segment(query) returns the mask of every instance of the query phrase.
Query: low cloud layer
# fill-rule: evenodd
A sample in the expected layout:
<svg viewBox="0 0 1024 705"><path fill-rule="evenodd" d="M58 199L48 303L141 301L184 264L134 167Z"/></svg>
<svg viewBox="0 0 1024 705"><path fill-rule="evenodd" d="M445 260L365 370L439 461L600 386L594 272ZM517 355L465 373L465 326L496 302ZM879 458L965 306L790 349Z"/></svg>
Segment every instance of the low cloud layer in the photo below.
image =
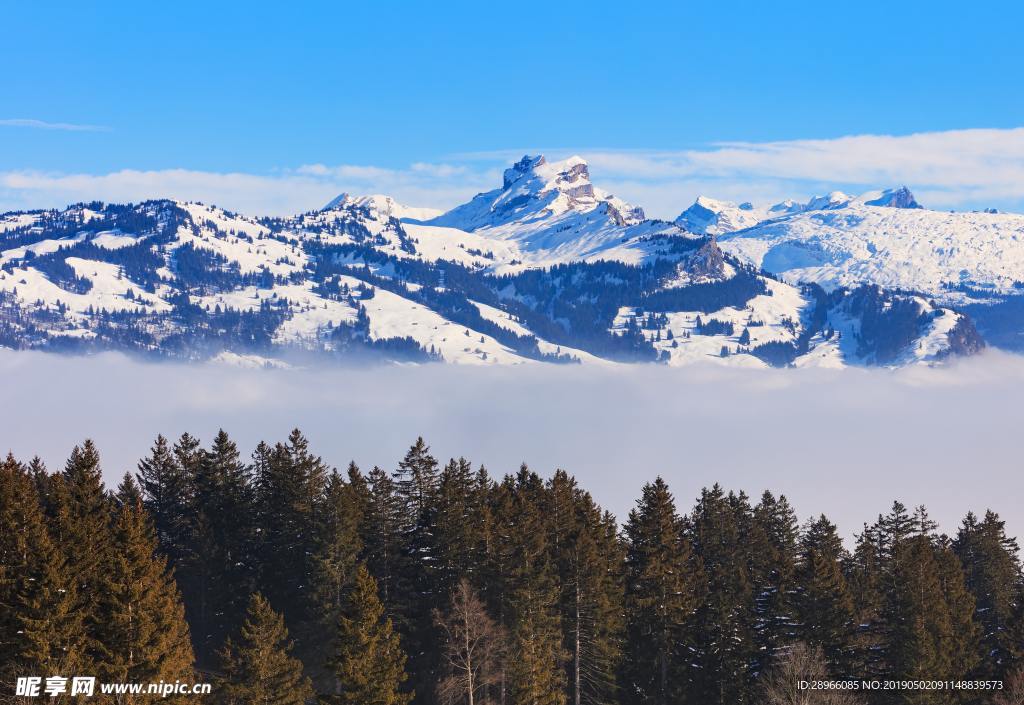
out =
<svg viewBox="0 0 1024 705"><path fill-rule="evenodd" d="M515 471L522 461L547 477L558 466L574 473L602 504L623 519L645 483L660 474L669 482L681 508L688 509L702 487L716 482L758 496L765 488L788 495L802 519L824 511L848 537L899 499L908 505L926 504L945 532L953 532L965 513L993 508L1004 517L1012 534L1024 534L1024 479L1018 403L1024 396L1024 358L991 353L947 368L891 371L757 371L710 368L625 367L597 370L574 367L471 369L444 366L264 371L220 367L142 364L112 354L80 359L0 350L0 450L27 459L37 453L53 468L60 468L73 445L91 436L102 451L107 480L112 484L146 452L157 432L174 437L187 430L207 442L223 426L247 455L259 440L280 441L296 425L308 435L315 451L337 467L354 460L367 470L375 464L392 470L414 437L423 434L439 458L463 455L499 474Z"/></svg>
<svg viewBox="0 0 1024 705"><path fill-rule="evenodd" d="M903 135L859 135L830 139L813 139L752 143L721 143L698 149L668 151L638 150L520 148L493 152L455 155L441 163L416 163L396 169L370 165L304 165L266 174L226 173L177 169L145 171L125 170L104 174L67 174L21 170L0 171L0 211L59 206L85 200L132 201L163 197L202 201L253 214L284 215L318 208L339 193L386 193L409 205L448 208L501 183L501 170L525 152L544 152L555 159L578 153L590 160L594 182L639 205L656 217L673 218L699 195L766 204L789 198L802 200L837 188L855 192L904 184L910 186L927 207L965 209L990 207L1013 210L1024 209L1024 128L960 130ZM64 125L61 129L88 127Z"/></svg>

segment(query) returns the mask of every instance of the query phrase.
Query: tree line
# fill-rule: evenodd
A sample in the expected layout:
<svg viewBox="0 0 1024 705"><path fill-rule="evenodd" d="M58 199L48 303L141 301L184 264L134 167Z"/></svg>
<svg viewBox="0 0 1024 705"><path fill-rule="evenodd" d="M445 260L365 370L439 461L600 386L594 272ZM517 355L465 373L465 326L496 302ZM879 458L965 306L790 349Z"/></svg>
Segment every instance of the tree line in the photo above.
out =
<svg viewBox="0 0 1024 705"><path fill-rule="evenodd" d="M647 484L622 527L564 470L545 479L525 466L500 478L460 457L441 464L418 438L394 470L331 469L296 429L283 443L260 443L247 460L223 430L206 447L187 433L172 443L162 436L113 492L104 487L98 452L90 441L74 449L63 470L50 473L37 458L24 463L10 456L0 466L0 685L6 698L18 676L85 674L109 682L215 680L211 701L227 705L323 703L358 705L728 705L857 703L911 705L1024 702L1024 588L1018 546L996 514L967 515L953 538L940 533L922 506L911 511L899 502L860 532L849 551L825 515L802 524L786 498L766 491L758 500L715 486L703 489L690 511L682 511L662 479ZM954 689L816 693L794 689L799 679L1004 681L1001 690Z"/></svg>

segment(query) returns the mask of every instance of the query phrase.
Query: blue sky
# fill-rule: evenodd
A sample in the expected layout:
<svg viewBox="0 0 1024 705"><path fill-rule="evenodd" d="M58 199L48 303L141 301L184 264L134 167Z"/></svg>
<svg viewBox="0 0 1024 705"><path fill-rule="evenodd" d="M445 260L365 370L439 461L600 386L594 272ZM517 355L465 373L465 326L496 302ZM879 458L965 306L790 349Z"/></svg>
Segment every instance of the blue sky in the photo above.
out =
<svg viewBox="0 0 1024 705"><path fill-rule="evenodd" d="M724 197L766 200L787 195L802 197L828 187L889 186L875 180L907 180L940 207L1020 206L1024 187L1003 185L1020 174L1004 161L1024 155L1024 92L1020 90L1024 59L1019 37L1024 11L1010 3L917 3L529 3L296 3L232 8L185 2L159 4L110 2L96 9L79 4L15 3L5 9L0 110L0 208L58 205L61 199L184 195L269 211L319 206L323 195L337 188L385 190L445 207L491 184L507 155L543 149L557 156L578 152L593 160L595 181L664 215L679 210L703 189ZM886 142L875 155L856 143L852 153L877 159L878 169L843 172L849 145L835 152L837 138L866 135L901 137L932 134L929 153L891 165ZM770 168L759 158L738 164L721 153L723 143L743 143L763 157L765 145L788 145ZM812 170L800 161L787 173L793 144L834 153L833 160ZM967 159L964 174L955 179L933 175ZM905 142L897 151L914 153L919 146Z"/></svg>

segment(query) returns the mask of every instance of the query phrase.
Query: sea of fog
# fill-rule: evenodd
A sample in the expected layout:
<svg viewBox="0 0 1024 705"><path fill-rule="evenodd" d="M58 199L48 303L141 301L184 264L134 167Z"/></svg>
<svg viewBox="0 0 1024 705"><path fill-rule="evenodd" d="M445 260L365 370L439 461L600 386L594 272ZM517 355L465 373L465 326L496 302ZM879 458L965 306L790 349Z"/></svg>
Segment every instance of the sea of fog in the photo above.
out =
<svg viewBox="0 0 1024 705"><path fill-rule="evenodd" d="M113 484L145 454L158 432L173 438L186 431L207 442L223 427L247 456L260 440L281 441L297 426L309 437L313 449L332 465L394 468L409 444L422 434L440 460L462 455L498 475L515 471L523 461L546 477L557 467L572 472L602 505L624 519L644 483L661 474L671 486L681 510L688 510L702 487L717 482L757 497L765 488L789 497L802 521L824 511L848 538L898 499L908 506L925 504L944 531L953 533L966 511L998 510L1014 535L1024 533L1024 358L992 352L945 367L900 370L736 370L713 367L668 368L643 365L594 370L573 365L478 369L439 365L269 370L221 366L142 363L111 354L80 358L0 350L0 451L26 460L37 454L53 469L60 468L72 447L87 437L99 444L107 482Z"/></svg>

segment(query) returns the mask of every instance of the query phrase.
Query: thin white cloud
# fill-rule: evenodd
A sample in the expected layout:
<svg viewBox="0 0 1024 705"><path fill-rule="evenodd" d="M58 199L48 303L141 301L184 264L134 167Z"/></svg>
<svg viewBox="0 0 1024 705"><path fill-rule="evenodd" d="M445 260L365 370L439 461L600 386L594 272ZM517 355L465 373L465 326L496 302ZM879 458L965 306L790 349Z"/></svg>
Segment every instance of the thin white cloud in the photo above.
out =
<svg viewBox="0 0 1024 705"><path fill-rule="evenodd" d="M926 205L938 208L965 208L986 206L1019 207L1024 203L1024 128L1006 129L969 129L904 135L856 135L832 139L718 143L703 149L670 150L530 149L559 159L577 152L588 160L596 182L664 217L676 214L699 194L764 203L789 198L803 199L838 188L855 192L905 183L926 199ZM467 161L513 160L522 149L456 155Z"/></svg>
<svg viewBox="0 0 1024 705"><path fill-rule="evenodd" d="M554 160L578 153L589 160L594 183L640 206L655 217L673 218L699 195L766 204L788 198L802 200L837 188L854 193L901 184L909 185L927 207L966 209L986 207L1014 210L1024 207L1024 128L959 130L905 135L861 135L822 140L795 140L758 143L732 142L685 150L525 149L453 155L439 163L415 162L404 168L351 164L310 164L270 174L224 173L175 169L148 171L124 170L107 174L58 174L27 171L0 172L0 210L53 207L84 200L122 201L161 197L198 200L254 214L289 214L319 207L342 191L356 194L385 193L409 205L448 208L501 183L502 170L525 153L544 153Z"/></svg>
<svg viewBox="0 0 1024 705"><path fill-rule="evenodd" d="M36 119L18 118L12 118L10 119L0 119L0 126L5 127L21 127L47 130L66 131L107 131L110 129L105 127L92 125L57 122L50 122Z"/></svg>
<svg viewBox="0 0 1024 705"><path fill-rule="evenodd" d="M248 214L265 215L288 215L321 207L340 193L365 194L384 193L410 205L452 206L470 197L487 185L493 174L487 171L462 174L444 166L429 168L420 164L405 170L353 165L330 166L308 165L274 174L224 173L182 169L149 170L123 170L106 174L67 174L33 171L0 172L0 211L58 207L74 202L97 200L112 202L140 201L155 198L203 201Z"/></svg>

